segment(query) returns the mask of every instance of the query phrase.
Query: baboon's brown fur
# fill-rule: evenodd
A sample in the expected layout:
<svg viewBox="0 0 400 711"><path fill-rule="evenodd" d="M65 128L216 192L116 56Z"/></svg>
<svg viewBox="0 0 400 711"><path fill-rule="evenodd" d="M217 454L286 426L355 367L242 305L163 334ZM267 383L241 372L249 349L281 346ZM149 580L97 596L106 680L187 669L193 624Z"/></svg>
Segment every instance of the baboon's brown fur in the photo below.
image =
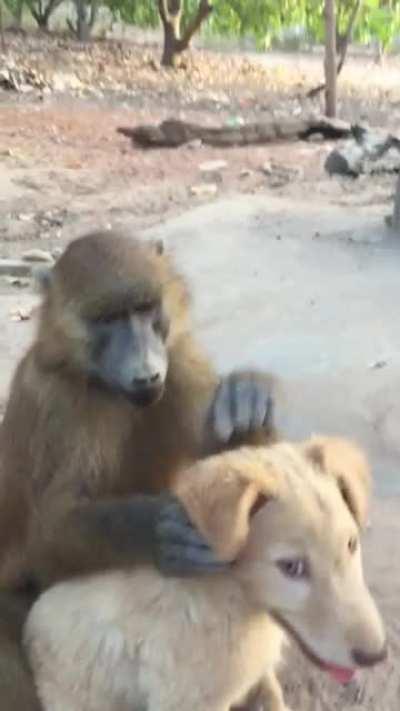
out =
<svg viewBox="0 0 400 711"><path fill-rule="evenodd" d="M188 313L189 298L185 282L175 271L168 257L139 242L109 233L71 243L54 268L51 287L44 296L36 339L16 370L0 435L0 589L17 591L33 578L42 588L72 574L125 565L130 560L129 551L110 545L110 529L92 530L99 522L91 517L91 501L129 500L130 494L156 493L170 487L175 472L183 465L216 448L204 425L206 413L218 382L217 375L197 346L190 331ZM116 306L135 304L161 293L171 327L168 343L169 367L164 395L157 404L144 410L136 410L128 401L89 387L81 369L87 346L82 318L105 313ZM20 673L13 676L20 686L18 704L1 680L13 673L20 651L11 652L6 633L2 633L1 620L7 616L0 597L0 682L1 708L18 711L33 710L35 702L26 701L30 692ZM273 435L266 431L247 436L247 442L259 443Z"/></svg>

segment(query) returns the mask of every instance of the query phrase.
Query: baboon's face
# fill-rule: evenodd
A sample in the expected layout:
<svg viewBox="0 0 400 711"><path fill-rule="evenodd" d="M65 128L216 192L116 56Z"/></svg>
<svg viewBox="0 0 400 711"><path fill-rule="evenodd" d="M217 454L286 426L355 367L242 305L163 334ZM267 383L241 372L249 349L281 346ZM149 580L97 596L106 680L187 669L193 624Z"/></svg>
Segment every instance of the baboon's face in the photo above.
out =
<svg viewBox="0 0 400 711"><path fill-rule="evenodd" d="M105 387L111 391L126 396L137 406L146 406L157 401L163 392L168 366L168 356L166 342L168 331L168 321L159 302L141 304L130 310L105 314L88 322L89 342L88 375L96 385Z"/></svg>
<svg viewBox="0 0 400 711"><path fill-rule="evenodd" d="M70 243L52 270L40 278L44 296L37 347L41 363L47 368L62 369L89 380L94 386L104 388L112 394L122 395L138 406L146 406L157 401L163 394L171 349L186 327L188 298L185 283L174 270L167 256L162 254L158 245L143 243L125 236L112 233L93 233Z"/></svg>

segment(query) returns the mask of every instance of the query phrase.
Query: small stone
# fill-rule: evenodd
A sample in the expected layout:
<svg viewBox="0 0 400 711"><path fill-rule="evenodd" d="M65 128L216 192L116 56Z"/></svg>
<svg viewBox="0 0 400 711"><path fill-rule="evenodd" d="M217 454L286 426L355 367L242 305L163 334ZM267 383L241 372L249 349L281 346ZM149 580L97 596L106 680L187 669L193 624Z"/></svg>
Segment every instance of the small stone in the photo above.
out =
<svg viewBox="0 0 400 711"><path fill-rule="evenodd" d="M63 224L63 217L54 213L51 211L47 211L45 212L44 212L41 219L41 223L45 225L49 225L62 226Z"/></svg>
<svg viewBox="0 0 400 711"><path fill-rule="evenodd" d="M204 173L213 172L218 171L223 169L227 166L227 162L223 160L216 160L212 161L207 161L200 164L199 167L200 171Z"/></svg>
<svg viewBox="0 0 400 711"><path fill-rule="evenodd" d="M187 148L192 149L198 149L202 147L202 140L200 139L193 139L185 144Z"/></svg>
<svg viewBox="0 0 400 711"><path fill-rule="evenodd" d="M249 176L253 175L253 172L255 172L249 169L242 169L240 172L239 176L240 178L244 178L251 177Z"/></svg>
<svg viewBox="0 0 400 711"><path fill-rule="evenodd" d="M23 222L27 222L31 221L34 217L34 213L20 213L17 217L18 220Z"/></svg>
<svg viewBox="0 0 400 711"><path fill-rule="evenodd" d="M12 286L22 287L26 287L30 285L30 279L26 277L5 276L4 281L8 284Z"/></svg>
<svg viewBox="0 0 400 711"><path fill-rule="evenodd" d="M191 186L190 189L191 194L197 196L208 196L215 195L218 189L216 183L205 183Z"/></svg>
<svg viewBox="0 0 400 711"><path fill-rule="evenodd" d="M280 174L276 175L272 175L269 184L271 188L280 188L286 186L289 181L290 180L289 175Z"/></svg>
<svg viewBox="0 0 400 711"><path fill-rule="evenodd" d="M266 161L263 165L261 169L262 169L262 173L263 172L267 175L271 175L273 171L271 162L270 161Z"/></svg>
<svg viewBox="0 0 400 711"><path fill-rule="evenodd" d="M63 72L58 72L53 75L52 84L52 88L56 91L62 92L68 90L72 90L81 89L83 86L82 82L79 79L75 74Z"/></svg>
<svg viewBox="0 0 400 711"><path fill-rule="evenodd" d="M30 307L21 307L14 309L11 313L11 320L17 322L29 320L32 316L35 310L35 305Z"/></svg>
<svg viewBox="0 0 400 711"><path fill-rule="evenodd" d="M340 149L336 148L331 151L326 158L324 166L325 171L330 175L339 174L354 177L359 175L363 168L364 151L361 145L349 141Z"/></svg>
<svg viewBox="0 0 400 711"><path fill-rule="evenodd" d="M383 359L382 360L378 360L370 364L370 369L378 370L383 368L387 366L387 361Z"/></svg>
<svg viewBox="0 0 400 711"><path fill-rule="evenodd" d="M325 141L325 138L323 134L318 132L316 133L314 133L309 136L308 136L306 140L311 143L320 143Z"/></svg>
<svg viewBox="0 0 400 711"><path fill-rule="evenodd" d="M40 249L32 249L23 253L22 258L24 261L31 262L53 262L53 258L50 252L45 251Z"/></svg>

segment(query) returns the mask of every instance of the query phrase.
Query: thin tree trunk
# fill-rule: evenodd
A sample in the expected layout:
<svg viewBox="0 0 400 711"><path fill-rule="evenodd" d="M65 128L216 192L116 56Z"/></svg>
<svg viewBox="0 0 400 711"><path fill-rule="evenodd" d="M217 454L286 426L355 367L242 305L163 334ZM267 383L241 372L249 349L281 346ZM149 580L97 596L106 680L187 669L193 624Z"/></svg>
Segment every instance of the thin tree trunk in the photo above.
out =
<svg viewBox="0 0 400 711"><path fill-rule="evenodd" d="M400 235L400 172L399 174L396 183L395 195L394 200L394 208L393 213L387 220L389 224L392 228L394 230Z"/></svg>
<svg viewBox="0 0 400 711"><path fill-rule="evenodd" d="M77 37L80 42L86 42L89 37L89 28L87 18L86 4L85 0L76 0L77 16Z"/></svg>
<svg viewBox="0 0 400 711"><path fill-rule="evenodd" d="M332 118L336 116L336 87L337 79L336 56L336 31L335 8L335 0L325 0L325 59L324 63L325 73L325 93L326 115Z"/></svg>
<svg viewBox="0 0 400 711"><path fill-rule="evenodd" d="M28 0L27 4L31 13L39 28L47 32L50 18L52 14L55 10L64 0L49 0L47 6L40 1L38 4L38 9L36 10L33 0ZM21 7L23 4L24 0L21 0Z"/></svg>
<svg viewBox="0 0 400 711"><path fill-rule="evenodd" d="M209 0L200 0L199 4L198 11L187 25L183 33L181 31L182 7L182 0L158 0L159 13L163 25L164 33L164 44L163 53L161 61L162 65L171 67L175 66L177 56L189 47L190 42L195 33L199 30L204 21L212 11L212 6Z"/></svg>
<svg viewBox="0 0 400 711"><path fill-rule="evenodd" d="M93 29L96 22L98 13L99 5L99 0L91 0L90 12L89 23L89 27L91 31Z"/></svg>
<svg viewBox="0 0 400 711"><path fill-rule="evenodd" d="M336 33L336 48L339 54L339 60L337 66L337 76L339 76L344 65L346 58L349 45L352 38L353 30L361 5L361 0L355 0L344 35L340 38ZM324 91L326 87L325 83L323 83L310 90L307 94L307 98L314 98L322 91Z"/></svg>
<svg viewBox="0 0 400 711"><path fill-rule="evenodd" d="M4 21L3 4L3 0L0 0L0 45L1 51L4 55L6 52L6 47L4 29Z"/></svg>
<svg viewBox="0 0 400 711"><path fill-rule="evenodd" d="M23 10L24 6L24 0L18 0L14 16L15 18L16 27L19 31L22 27Z"/></svg>

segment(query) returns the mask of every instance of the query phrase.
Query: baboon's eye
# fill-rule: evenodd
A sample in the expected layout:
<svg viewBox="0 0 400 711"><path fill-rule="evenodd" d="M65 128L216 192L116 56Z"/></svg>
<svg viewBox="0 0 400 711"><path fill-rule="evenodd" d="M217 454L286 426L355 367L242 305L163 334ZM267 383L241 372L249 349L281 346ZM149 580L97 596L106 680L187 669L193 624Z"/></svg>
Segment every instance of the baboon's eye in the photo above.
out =
<svg viewBox="0 0 400 711"><path fill-rule="evenodd" d="M149 302L144 302L136 304L134 308L134 312L142 315L151 314L151 312L155 310L157 305L155 303L148 301Z"/></svg>
<svg viewBox="0 0 400 711"><path fill-rule="evenodd" d="M358 547L358 541L357 537L351 537L348 542L348 549L351 555L352 555L357 551Z"/></svg>
<svg viewBox="0 0 400 711"><path fill-rule="evenodd" d="M94 323L103 324L109 324L115 321L127 319L129 316L129 312L125 310L121 310L119 311L115 311L105 312L91 319Z"/></svg>
<svg viewBox="0 0 400 711"><path fill-rule="evenodd" d="M289 558L285 559L280 559L275 562L282 574L289 578L294 579L304 579L310 576L309 566L307 560L304 558Z"/></svg>
<svg viewBox="0 0 400 711"><path fill-rule="evenodd" d="M169 332L169 320L164 312L159 308L155 313L155 319L154 317L153 327L156 333L160 334L161 337L165 339Z"/></svg>

